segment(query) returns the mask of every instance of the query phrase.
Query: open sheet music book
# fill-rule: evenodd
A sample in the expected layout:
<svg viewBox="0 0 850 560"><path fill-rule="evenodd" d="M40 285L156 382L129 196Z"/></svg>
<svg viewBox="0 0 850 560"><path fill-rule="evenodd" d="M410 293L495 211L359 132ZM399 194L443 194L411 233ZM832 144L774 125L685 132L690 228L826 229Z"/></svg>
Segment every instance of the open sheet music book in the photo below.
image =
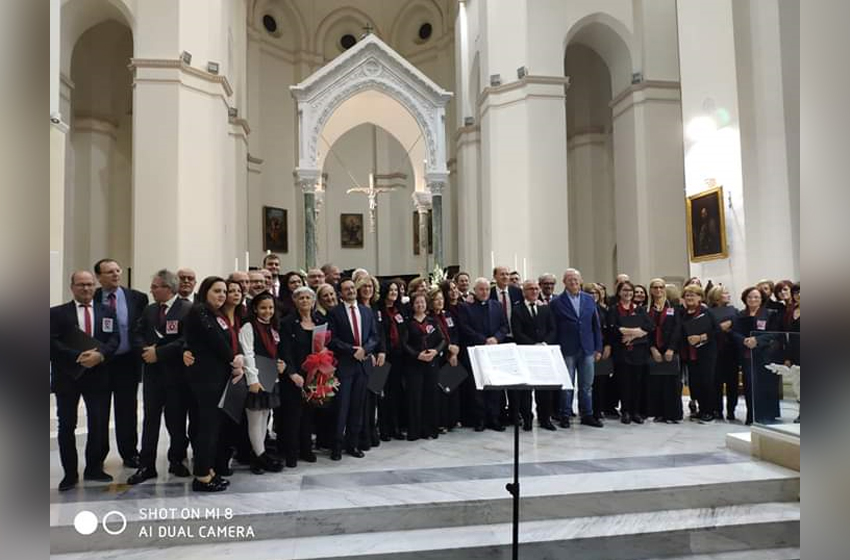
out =
<svg viewBox="0 0 850 560"><path fill-rule="evenodd" d="M519 345L509 343L502 344L474 346L469 348L470 360L477 389L499 386L559 387L563 389L572 389L572 384L559 346L539 345Z"/></svg>

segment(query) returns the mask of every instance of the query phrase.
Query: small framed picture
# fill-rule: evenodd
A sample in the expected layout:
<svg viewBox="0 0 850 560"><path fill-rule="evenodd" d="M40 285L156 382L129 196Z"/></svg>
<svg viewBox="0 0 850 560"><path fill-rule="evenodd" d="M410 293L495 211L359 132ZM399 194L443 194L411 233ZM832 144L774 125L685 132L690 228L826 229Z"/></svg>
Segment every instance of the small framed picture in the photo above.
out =
<svg viewBox="0 0 850 560"><path fill-rule="evenodd" d="M288 253L288 237L287 210L275 207L263 206L263 250L278 253Z"/></svg>
<svg viewBox="0 0 850 560"><path fill-rule="evenodd" d="M687 229L689 253L691 262L697 262L728 258L724 207L723 186L718 187L687 197Z"/></svg>
<svg viewBox="0 0 850 560"><path fill-rule="evenodd" d="M359 213L342 213L340 216L340 240L342 248L363 248L364 242L363 219L363 214Z"/></svg>

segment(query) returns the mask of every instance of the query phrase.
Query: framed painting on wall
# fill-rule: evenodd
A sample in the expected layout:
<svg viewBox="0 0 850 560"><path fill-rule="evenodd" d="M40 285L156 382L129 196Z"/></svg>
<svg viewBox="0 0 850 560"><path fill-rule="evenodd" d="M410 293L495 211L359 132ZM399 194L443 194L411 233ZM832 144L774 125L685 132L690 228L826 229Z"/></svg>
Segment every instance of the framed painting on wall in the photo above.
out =
<svg viewBox="0 0 850 560"><path fill-rule="evenodd" d="M275 207L263 206L263 250L278 253L288 253L288 241L287 210Z"/></svg>
<svg viewBox="0 0 850 560"><path fill-rule="evenodd" d="M420 255L420 244L419 221L419 213L415 211L413 213L413 254L417 256ZM432 211L428 210L428 217L427 229L428 233L428 253L433 255L433 230Z"/></svg>
<svg viewBox="0 0 850 560"><path fill-rule="evenodd" d="M342 248L363 248L364 242L363 219L363 214L359 213L342 213L340 216L340 240Z"/></svg>
<svg viewBox="0 0 850 560"><path fill-rule="evenodd" d="M687 213L686 217L689 253L691 262L697 262L728 258L724 206L723 187L719 186L687 197Z"/></svg>

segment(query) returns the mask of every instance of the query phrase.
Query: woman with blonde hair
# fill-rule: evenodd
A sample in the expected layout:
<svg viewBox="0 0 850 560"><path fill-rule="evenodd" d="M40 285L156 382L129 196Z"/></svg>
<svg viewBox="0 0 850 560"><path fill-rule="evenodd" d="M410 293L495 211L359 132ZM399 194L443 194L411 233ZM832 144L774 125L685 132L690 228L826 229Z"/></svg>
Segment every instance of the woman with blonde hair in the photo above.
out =
<svg viewBox="0 0 850 560"><path fill-rule="evenodd" d="M338 304L338 299L333 285L326 283L319 286L316 292L316 310L323 316L327 316L328 312Z"/></svg>
<svg viewBox="0 0 850 560"><path fill-rule="evenodd" d="M653 278L649 284L649 298L647 302L647 312L654 326L653 338L650 342L650 354L652 362L673 361L680 344L680 332L679 319L675 306L667 299L667 283L661 278ZM648 414L654 417L654 422L678 423L683 417L681 394L682 386L680 375L649 375L648 380Z"/></svg>
<svg viewBox="0 0 850 560"><path fill-rule="evenodd" d="M715 370L716 406L715 415L719 418L723 418L723 397L725 384L726 404L726 419L731 422L735 422L735 411L737 407L739 378L738 369L737 350L731 332L733 323L738 311L731 303L731 297L729 292L723 285L717 285L710 290L707 296L709 311L715 318L720 328L717 338L717 345L718 349Z"/></svg>
<svg viewBox="0 0 850 560"><path fill-rule="evenodd" d="M682 358L688 369L688 383L692 398L698 406L697 412L691 415L691 420L698 420L702 423L710 423L715 419L714 414L716 409L715 400L714 374L716 360L718 324L703 303L704 293L702 287L692 284L685 287L683 291L683 306L680 310L679 315L681 326ZM705 325L706 329L700 329L699 321Z"/></svg>
<svg viewBox="0 0 850 560"><path fill-rule="evenodd" d="M361 432L359 438L359 449L366 451L379 446L381 441L379 437L377 425L377 404L378 396L367 389L364 410L364 415ZM363 269L358 269L355 273L357 277L355 284L358 303L372 309L377 316L380 287L376 279ZM386 359L386 341L383 335L383 328L379 328L378 346L373 359L373 366L383 366Z"/></svg>

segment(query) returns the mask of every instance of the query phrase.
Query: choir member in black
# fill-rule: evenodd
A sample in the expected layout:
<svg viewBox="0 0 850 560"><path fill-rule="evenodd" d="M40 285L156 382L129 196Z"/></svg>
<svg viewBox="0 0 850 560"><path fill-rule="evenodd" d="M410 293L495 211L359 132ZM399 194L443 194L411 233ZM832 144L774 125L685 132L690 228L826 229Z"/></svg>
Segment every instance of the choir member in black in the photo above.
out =
<svg viewBox="0 0 850 560"><path fill-rule="evenodd" d="M407 337L407 326L400 299L400 291L401 283L393 280L383 284L375 313L383 335L387 360L392 365L385 385L383 397L380 402L379 415L380 435L381 441L390 441L390 439L405 439L401 429L406 425L406 418L403 418L406 404L403 381L406 361L403 344Z"/></svg>
<svg viewBox="0 0 850 560"><path fill-rule="evenodd" d="M651 359L656 362L672 361L681 343L681 329L675 307L667 298L665 280L656 277L649 283L650 299L648 306L648 315L654 326L653 336L650 345ZM683 418L682 399L681 401L682 387L680 376L676 375L650 375L647 380L648 402L648 414L654 417L655 422L677 423Z"/></svg>
<svg viewBox="0 0 850 560"><path fill-rule="evenodd" d="M326 407L315 408L311 411L316 434L316 449L331 449L334 441L335 427L335 418L334 409L331 405ZM314 308L317 313L321 318L323 322L327 322L327 318L330 311L339 304L335 285L330 283L320 284L316 292L316 302Z"/></svg>
<svg viewBox="0 0 850 560"><path fill-rule="evenodd" d="M278 320L275 297L268 292L262 292L251 300L250 320L245 322L239 332L239 339L244 358L244 369L249 392L246 401L246 411L248 435L252 450L250 469L253 474L261 474L265 472L279 472L283 469L281 463L266 452L265 442L271 410L281 406L280 389L277 383L268 387L261 383L255 356L260 356L276 361L278 373L283 373L285 364L283 360L282 341L278 326Z"/></svg>
<svg viewBox="0 0 850 560"><path fill-rule="evenodd" d="M752 286L745 289L741 298L745 306L737 316L733 324L732 335L738 347L740 363L742 368L747 409L746 424L750 424L755 420L762 423L773 422L779 415L778 380L776 375L765 368L766 359L779 342L776 333L781 327L781 318L779 313L767 307L763 293L759 288Z"/></svg>
<svg viewBox="0 0 850 560"><path fill-rule="evenodd" d="M618 400L618 393L613 376L595 375L593 383L592 396L593 415L595 419L600 420L605 417L614 418L619 418L619 414L616 409ZM604 290L600 284L592 283L586 283L582 289L593 297L597 307L597 312L600 322L600 327L603 335L607 336L609 327L608 322L608 312L607 301ZM603 348L601 359L606 359L610 358L611 346L606 344Z"/></svg>
<svg viewBox="0 0 850 560"><path fill-rule="evenodd" d="M438 356L437 371L447 363L453 366L457 366L460 349L459 342L460 334L456 316L445 308L446 294L451 289L450 281L444 281L441 285L433 288L430 293L430 310L435 323L440 329L446 342L445 350ZM438 414L437 419L438 431L443 434L451 430L457 425L460 414L460 400L458 391L452 391L447 394L439 389L437 398Z"/></svg>
<svg viewBox="0 0 850 560"><path fill-rule="evenodd" d="M315 307L317 312L326 317L329 311L338 305L338 300L336 292L332 284L321 284L316 292L316 303Z"/></svg>
<svg viewBox="0 0 850 560"><path fill-rule="evenodd" d="M377 409L379 396L367 389L364 410L363 428L360 435L359 448L365 452L380 445L377 422ZM358 303L372 309L374 314L377 310L376 306L379 296L379 288L376 279L363 269L357 269L362 271L355 281ZM383 335L383 330L378 324L378 346L372 360L374 366L383 366L386 360L386 342Z"/></svg>
<svg viewBox="0 0 850 560"><path fill-rule="evenodd" d="M711 423L714 419L716 391L714 380L717 351L717 334L720 329L714 317L702 302L704 294L700 286L692 284L683 289L682 299L683 305L680 311L682 349L680 354L688 372L688 380L690 393L697 406L697 413L691 419L698 419L702 423ZM689 322L698 320L705 323L706 329L702 332L693 332L689 327Z"/></svg>
<svg viewBox="0 0 850 560"><path fill-rule="evenodd" d="M506 318L501 305L495 300L490 298L490 286L487 278L479 277L473 285L474 302L460 307L461 342L465 348L478 345L503 343L508 335L508 327ZM471 398L466 402L474 403L474 431L481 432L487 427L496 431L504 431L505 427L501 423L499 417L499 391L476 390L472 374L464 381ZM472 371L467 350L461 356L468 371Z"/></svg>
<svg viewBox="0 0 850 560"><path fill-rule="evenodd" d="M238 342L238 334L232 323L223 313L223 308L228 297L226 284L223 278L213 276L203 280L198 293L198 301L185 318L185 342L184 363L188 368L188 378L197 406L198 427L192 442L194 470L193 491L216 492L224 490L229 483L215 469L219 454L219 441L221 421L224 415L217 406L226 384L233 378L243 375L243 360Z"/></svg>
<svg viewBox="0 0 850 560"><path fill-rule="evenodd" d="M615 378L619 388L621 403L620 419L623 424L635 423L642 424L643 420L640 411L643 390L646 384L647 366L650 355L648 342L653 334L652 323L645 311L633 304L634 286L630 281L624 280L618 284L616 294L617 302L609 311L609 328L607 345L611 345L614 364ZM623 317L639 316L639 326L623 326Z"/></svg>
<svg viewBox="0 0 850 560"><path fill-rule="evenodd" d="M635 285L635 294L633 298L633 303L638 307L642 307L645 311L647 308L649 299L646 288L642 285L637 284L639 285Z"/></svg>
<svg viewBox="0 0 850 560"><path fill-rule="evenodd" d="M786 349L785 366L800 365L800 355L801 351L800 342L800 282L791 285L791 301L789 305L790 311L785 314L785 320L784 329L788 334ZM800 417L799 413L794 423L800 423ZM800 403L798 394L798 404Z"/></svg>
<svg viewBox="0 0 850 560"><path fill-rule="evenodd" d="M279 312L279 316L286 316L294 311L294 302L292 296L295 290L304 285L304 280L299 272L295 271L290 271L281 277L280 289L278 298Z"/></svg>
<svg viewBox="0 0 850 560"><path fill-rule="evenodd" d="M192 306L190 302L178 296L178 277L172 271L162 269L153 276L150 287L154 302L146 308L136 325L133 334L133 346L144 362L143 389L144 418L139 470L128 478L127 484L137 484L158 476L155 466L161 421L163 412L170 441L168 450L169 472L178 476L187 477L192 475L184 463L189 443L187 433L187 415L192 423L196 422L194 410L192 410L192 396L182 361L184 320Z"/></svg>
<svg viewBox="0 0 850 560"><path fill-rule="evenodd" d="M282 401L279 411L282 418L282 428L278 435L278 448L285 454L286 466L290 468L296 467L298 459L311 463L316 462L316 456L312 449L312 433L316 408L304 400L302 391L307 376L302 366L306 358L313 352L312 345L313 332L316 327L326 323L326 318L313 308L317 297L309 287L302 287L295 290L294 295L295 311L282 319L281 328L285 351L286 372L279 382Z"/></svg>
<svg viewBox="0 0 850 560"><path fill-rule="evenodd" d="M439 355L447 345L441 330L435 323L434 319L427 315L428 302L426 296L417 291L411 298L412 314L408 322L408 335L403 343L408 362L405 373L407 384L407 404L408 422L407 441L413 441L423 438L437 438L439 434L437 427L438 397L437 379Z"/></svg>
<svg viewBox="0 0 850 560"><path fill-rule="evenodd" d="M119 346L120 338L114 310L94 300L95 282L93 275L87 271L79 271L71 274L70 285L73 301L50 308L50 340L51 390L55 393L58 422L58 441L60 460L65 474L58 487L59 491L67 491L76 486L79 478L75 431L77 424L79 400L82 396L85 403L88 429L85 450L86 465L84 475L86 480L112 482L112 477L103 471L104 446L108 446L109 400L109 379L105 364ZM99 349L79 351L66 344L66 338L74 334L75 328L100 341Z"/></svg>
<svg viewBox="0 0 850 560"><path fill-rule="evenodd" d="M755 285L762 293L764 303L763 304L766 308L780 314L781 315L785 309L784 305L780 302L772 299L776 285L772 280L766 279L762 279Z"/></svg>
<svg viewBox="0 0 850 560"><path fill-rule="evenodd" d="M549 305L539 301L540 287L538 282L534 280L526 280L522 285L524 300L522 304L515 306L511 318L514 341L520 345L558 344L555 322ZM551 420L552 412L560 401L560 390L554 389L535 389L534 394L539 426L545 429L555 431L556 429ZM525 431L532 431L531 390L520 392L520 413Z"/></svg>
<svg viewBox="0 0 850 560"><path fill-rule="evenodd" d="M731 303L731 297L729 292L723 285L716 285L708 294L709 311L714 315L720 329L717 335L717 356L715 370L715 403L716 407L715 416L723 419L723 397L725 385L726 403L726 419L731 422L736 422L735 411L737 407L739 377L738 352L731 334L732 325L738 310Z"/></svg>

